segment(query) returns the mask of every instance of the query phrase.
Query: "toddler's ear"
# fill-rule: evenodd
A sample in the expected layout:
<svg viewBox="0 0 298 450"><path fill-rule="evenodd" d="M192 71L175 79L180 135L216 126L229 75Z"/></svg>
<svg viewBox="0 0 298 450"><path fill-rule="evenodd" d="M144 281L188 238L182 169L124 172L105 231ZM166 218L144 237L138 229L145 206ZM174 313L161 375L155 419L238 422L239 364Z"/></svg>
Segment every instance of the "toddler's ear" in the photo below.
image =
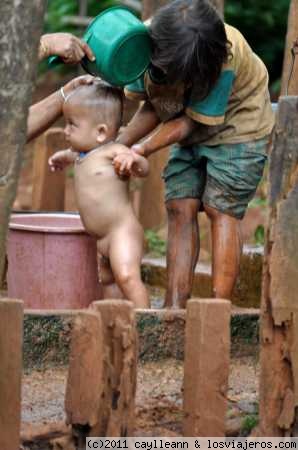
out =
<svg viewBox="0 0 298 450"><path fill-rule="evenodd" d="M99 144L103 143L107 140L108 132L108 128L106 124L99 124L97 127L97 137L96 139Z"/></svg>

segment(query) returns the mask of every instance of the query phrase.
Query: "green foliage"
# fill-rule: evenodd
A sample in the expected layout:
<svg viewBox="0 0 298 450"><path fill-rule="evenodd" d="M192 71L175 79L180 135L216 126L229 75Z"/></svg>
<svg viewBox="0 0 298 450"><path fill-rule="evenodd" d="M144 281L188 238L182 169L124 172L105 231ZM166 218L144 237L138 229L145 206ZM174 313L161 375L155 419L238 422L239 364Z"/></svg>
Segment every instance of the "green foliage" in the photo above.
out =
<svg viewBox="0 0 298 450"><path fill-rule="evenodd" d="M243 435L248 436L253 429L258 425L259 419L257 411L255 414L250 414L244 417L241 428L241 435Z"/></svg>
<svg viewBox="0 0 298 450"><path fill-rule="evenodd" d="M82 28L65 24L65 17L67 16L78 15L79 11L79 0L49 0L47 12L46 16L45 29L46 32L64 32L68 31L78 35L82 35ZM111 7L116 5L121 4L121 0L88 0L87 11L87 16L94 17L104 10Z"/></svg>
<svg viewBox="0 0 298 450"><path fill-rule="evenodd" d="M254 238L256 245L258 245L263 246L265 243L265 230L263 225L258 225L256 229L254 234Z"/></svg>
<svg viewBox="0 0 298 450"><path fill-rule="evenodd" d="M287 28L287 22L290 0L281 0L274 2L270 0L226 0L225 5L225 19L229 24L234 26L239 29L246 38L253 49L264 61L269 70L271 77L271 81L274 81L280 77L282 65L285 40Z"/></svg>
<svg viewBox="0 0 298 450"><path fill-rule="evenodd" d="M49 0L45 23L45 32L71 32L75 34L77 29L72 26L68 26L63 22L63 18L68 15L74 15L78 14L78 0Z"/></svg>
<svg viewBox="0 0 298 450"><path fill-rule="evenodd" d="M160 238L156 232L152 230L149 229L145 231L145 238L147 242L149 252L153 254L155 256L164 256L166 253L166 241Z"/></svg>
<svg viewBox="0 0 298 450"><path fill-rule="evenodd" d="M248 208L253 208L260 207L264 208L267 207L268 203L268 199L259 197L254 197L248 205Z"/></svg>

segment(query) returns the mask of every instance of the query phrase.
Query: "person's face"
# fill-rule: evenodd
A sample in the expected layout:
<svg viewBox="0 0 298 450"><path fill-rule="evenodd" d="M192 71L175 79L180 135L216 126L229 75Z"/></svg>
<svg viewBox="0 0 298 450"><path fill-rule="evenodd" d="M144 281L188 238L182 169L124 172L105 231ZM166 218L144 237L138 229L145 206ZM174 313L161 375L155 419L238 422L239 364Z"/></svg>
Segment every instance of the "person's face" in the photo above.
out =
<svg viewBox="0 0 298 450"><path fill-rule="evenodd" d="M78 152L85 152L93 149L97 147L99 143L98 140L98 129L97 125L86 109L76 104L72 104L71 100L64 102L63 110L65 121L65 126L64 130L66 141L69 143L72 150Z"/></svg>

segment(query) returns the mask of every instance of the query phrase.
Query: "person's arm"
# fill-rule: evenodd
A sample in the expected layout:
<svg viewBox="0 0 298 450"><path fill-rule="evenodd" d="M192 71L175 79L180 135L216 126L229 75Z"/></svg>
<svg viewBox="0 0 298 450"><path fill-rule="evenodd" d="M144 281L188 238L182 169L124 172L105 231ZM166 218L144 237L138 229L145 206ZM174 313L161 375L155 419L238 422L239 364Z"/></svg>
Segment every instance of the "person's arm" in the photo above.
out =
<svg viewBox="0 0 298 450"><path fill-rule="evenodd" d="M127 126L121 130L117 138L117 142L126 146L129 147L131 146L146 136L154 130L160 122L160 120L157 115L153 107L149 101L145 101L143 105L141 106Z"/></svg>
<svg viewBox="0 0 298 450"><path fill-rule="evenodd" d="M139 154L136 153L125 147L124 147L123 151L121 150L117 152L113 160L113 164L116 172L120 177L126 176L130 176L130 175L141 178L148 176L149 172L149 163L147 159Z"/></svg>
<svg viewBox="0 0 298 450"><path fill-rule="evenodd" d="M196 126L196 124L192 119L185 115L184 115L176 119L174 119L162 124L158 129L147 138L139 144L133 145L132 150L143 156L148 157L153 153L159 150L172 144L177 143L184 140L193 131Z"/></svg>
<svg viewBox="0 0 298 450"><path fill-rule="evenodd" d="M77 157L78 157L78 153L73 151L69 149L65 150L58 151L51 156L48 161L49 166L51 171L62 170L70 164L74 163Z"/></svg>
<svg viewBox="0 0 298 450"><path fill-rule="evenodd" d="M90 60L94 62L95 58L89 46L83 41L77 37L69 33L54 33L43 35L40 39L39 52L38 56L40 61L41 60L48 57L52 55L60 56L64 63L69 64L74 64L80 62L85 55Z"/></svg>
<svg viewBox="0 0 298 450"><path fill-rule="evenodd" d="M59 118L62 113L62 109L64 101L64 96L66 96L80 85L83 84L91 84L95 78L87 74L86 76L78 77L72 80L63 87L63 91L60 90L47 97L38 103L33 105L29 109L29 113L27 123L27 143L47 129Z"/></svg>

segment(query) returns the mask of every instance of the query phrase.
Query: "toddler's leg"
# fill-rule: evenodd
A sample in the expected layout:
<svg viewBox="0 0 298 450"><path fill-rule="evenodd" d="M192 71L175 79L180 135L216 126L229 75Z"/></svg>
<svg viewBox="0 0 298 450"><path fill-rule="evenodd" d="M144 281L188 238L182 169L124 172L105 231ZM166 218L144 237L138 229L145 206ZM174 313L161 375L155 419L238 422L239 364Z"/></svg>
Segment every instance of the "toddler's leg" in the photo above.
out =
<svg viewBox="0 0 298 450"><path fill-rule="evenodd" d="M98 276L99 282L102 286L103 290L103 295L104 299L123 299L123 293L116 284L108 258L104 257L98 250L97 254L98 272Z"/></svg>
<svg viewBox="0 0 298 450"><path fill-rule="evenodd" d="M148 308L150 307L148 295L147 291L141 279L140 267L143 250L143 236L139 230L128 230L123 228L114 233L111 237L109 252L111 266L116 281L123 292L126 299L133 302L136 308Z"/></svg>

